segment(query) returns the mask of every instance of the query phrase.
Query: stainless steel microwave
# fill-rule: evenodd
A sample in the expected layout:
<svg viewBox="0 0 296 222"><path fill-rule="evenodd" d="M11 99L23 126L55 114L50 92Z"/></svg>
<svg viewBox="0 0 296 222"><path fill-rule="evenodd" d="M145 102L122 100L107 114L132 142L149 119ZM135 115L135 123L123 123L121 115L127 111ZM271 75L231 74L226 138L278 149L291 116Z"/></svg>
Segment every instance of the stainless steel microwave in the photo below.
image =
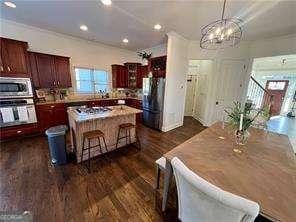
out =
<svg viewBox="0 0 296 222"><path fill-rule="evenodd" d="M33 97L32 87L30 78L18 78L4 77L0 77L0 98L16 98Z"/></svg>

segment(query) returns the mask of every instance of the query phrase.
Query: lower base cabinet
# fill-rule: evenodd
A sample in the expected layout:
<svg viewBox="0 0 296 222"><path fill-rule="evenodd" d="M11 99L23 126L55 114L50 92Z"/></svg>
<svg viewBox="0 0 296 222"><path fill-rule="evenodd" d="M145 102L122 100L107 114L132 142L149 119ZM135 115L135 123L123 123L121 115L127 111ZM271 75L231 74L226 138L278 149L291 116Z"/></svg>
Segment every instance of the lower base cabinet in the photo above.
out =
<svg viewBox="0 0 296 222"><path fill-rule="evenodd" d="M142 101L137 99L127 99L126 101L126 105L134 108L142 110ZM137 115L136 113L136 122L138 123L142 123L143 115L142 113L138 113Z"/></svg>
<svg viewBox="0 0 296 222"><path fill-rule="evenodd" d="M65 105L65 104L44 104L40 105L37 105L36 108L37 117L39 129L41 133L44 133L48 128L59 125L67 125L68 123L67 109Z"/></svg>
<svg viewBox="0 0 296 222"><path fill-rule="evenodd" d="M39 104L35 106L38 123L21 125L2 128L0 130L0 140L4 140L12 138L17 138L28 135L40 133L43 134L48 128L59 125L68 125L68 121L67 108L66 104L62 103L58 104ZM118 99L111 99L109 100L88 101L86 104L90 107L99 106L112 106L117 105ZM126 105L138 109L142 110L142 101L137 99L126 99ZM138 113L140 114L136 114L136 123L142 123L142 113Z"/></svg>
<svg viewBox="0 0 296 222"><path fill-rule="evenodd" d="M32 124L26 124L14 126L6 127L0 129L0 141L10 139L17 138L25 136L37 134L39 131L37 122Z"/></svg>

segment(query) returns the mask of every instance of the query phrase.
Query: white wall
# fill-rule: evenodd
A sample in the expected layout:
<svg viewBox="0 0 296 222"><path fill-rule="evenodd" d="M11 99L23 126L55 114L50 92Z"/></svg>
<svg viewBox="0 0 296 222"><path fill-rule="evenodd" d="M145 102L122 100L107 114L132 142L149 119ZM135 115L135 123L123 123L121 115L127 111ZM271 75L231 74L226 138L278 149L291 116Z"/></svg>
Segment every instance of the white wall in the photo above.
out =
<svg viewBox="0 0 296 222"><path fill-rule="evenodd" d="M166 76L165 93L164 102L163 125L162 130L167 131L177 127L183 125L184 109L185 105L186 89L186 79L188 68L188 58L187 49L189 41L181 36L174 32L170 32L168 35L167 60L166 72Z"/></svg>
<svg viewBox="0 0 296 222"><path fill-rule="evenodd" d="M157 57L167 55L167 44L165 43L166 44L161 44L154 47L143 49L138 51L144 51L148 53L152 53L152 57Z"/></svg>
<svg viewBox="0 0 296 222"><path fill-rule="evenodd" d="M73 77L74 66L95 68L108 71L110 84L112 80L111 75L111 64L122 64L125 62L142 62L135 52L102 44L84 40L61 34L21 24L6 20L0 19L0 33L2 37L14 39L28 42L30 51L40 52L45 53L70 57L71 71ZM72 82L75 80L72 77Z"/></svg>

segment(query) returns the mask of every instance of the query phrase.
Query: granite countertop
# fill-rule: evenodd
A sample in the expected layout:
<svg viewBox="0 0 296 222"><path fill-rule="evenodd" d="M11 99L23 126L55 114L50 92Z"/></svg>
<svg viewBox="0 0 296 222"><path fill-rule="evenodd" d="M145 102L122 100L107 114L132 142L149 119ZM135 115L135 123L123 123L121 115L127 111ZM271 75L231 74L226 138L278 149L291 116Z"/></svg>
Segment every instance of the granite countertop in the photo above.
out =
<svg viewBox="0 0 296 222"><path fill-rule="evenodd" d="M142 99L135 97L126 97L122 98L101 98L85 99L76 99L60 100L52 101L40 102L36 102L35 105L39 105L54 104L70 103L81 102L89 102L93 101L108 100L116 100L123 99L121 100L128 99L133 99L141 101Z"/></svg>
<svg viewBox="0 0 296 222"><path fill-rule="evenodd" d="M94 120L98 119L102 119L120 116L128 115L133 114L142 113L142 110L136 109L128 106L122 105L124 106L109 106L108 108L112 109L111 110L103 113L97 114L79 114L73 109L69 109L67 110L69 117L70 115L73 119L74 117L75 122L80 122ZM120 108L123 107L123 109Z"/></svg>

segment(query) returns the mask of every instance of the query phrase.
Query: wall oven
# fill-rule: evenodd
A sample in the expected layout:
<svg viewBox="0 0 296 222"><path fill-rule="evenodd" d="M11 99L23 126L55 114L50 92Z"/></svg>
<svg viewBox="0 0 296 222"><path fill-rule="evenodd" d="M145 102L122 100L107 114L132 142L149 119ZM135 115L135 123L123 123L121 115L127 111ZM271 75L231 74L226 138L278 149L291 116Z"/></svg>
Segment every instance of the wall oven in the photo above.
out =
<svg viewBox="0 0 296 222"><path fill-rule="evenodd" d="M1 99L6 98L20 98L33 97L32 87L31 83L30 78L18 78L4 77L0 77L0 97Z"/></svg>
<svg viewBox="0 0 296 222"><path fill-rule="evenodd" d="M17 125L33 123L37 122L34 103L33 104L33 99L4 99L6 100L1 99L0 102L0 127L12 126Z"/></svg>
<svg viewBox="0 0 296 222"><path fill-rule="evenodd" d="M18 78L4 77L0 77L0 128L10 126L26 124L33 123L37 122L33 97L32 87L30 78Z"/></svg>

